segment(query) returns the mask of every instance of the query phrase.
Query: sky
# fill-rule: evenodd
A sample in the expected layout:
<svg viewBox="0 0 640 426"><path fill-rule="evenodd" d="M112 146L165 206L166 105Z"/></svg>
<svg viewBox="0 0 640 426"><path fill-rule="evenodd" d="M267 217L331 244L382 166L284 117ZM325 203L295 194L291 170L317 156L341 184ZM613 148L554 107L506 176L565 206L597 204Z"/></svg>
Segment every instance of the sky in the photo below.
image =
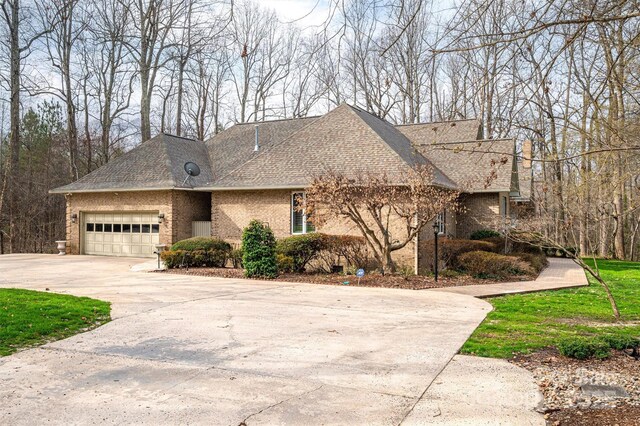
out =
<svg viewBox="0 0 640 426"><path fill-rule="evenodd" d="M262 6L276 11L283 23L295 21L301 28L312 26L320 26L325 22L329 14L330 0L260 0L258 3Z"/></svg>

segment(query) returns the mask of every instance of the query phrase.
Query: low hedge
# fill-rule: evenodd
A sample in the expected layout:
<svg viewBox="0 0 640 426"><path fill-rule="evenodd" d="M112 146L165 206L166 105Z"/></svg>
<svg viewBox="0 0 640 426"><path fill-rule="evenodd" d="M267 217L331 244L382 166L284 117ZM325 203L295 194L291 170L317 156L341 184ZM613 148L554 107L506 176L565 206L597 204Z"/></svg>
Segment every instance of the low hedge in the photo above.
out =
<svg viewBox="0 0 640 426"><path fill-rule="evenodd" d="M611 346L606 342L599 339L589 339L580 337L582 338L571 338L561 341L558 345L558 349L561 355L572 358L583 360L595 357L595 358L602 359L609 357Z"/></svg>
<svg viewBox="0 0 640 426"><path fill-rule="evenodd" d="M528 263L536 273L540 273L549 263L547 258L544 254L540 253L514 253L509 254L512 256L516 257Z"/></svg>
<svg viewBox="0 0 640 426"><path fill-rule="evenodd" d="M172 251L181 250L189 251L202 250L202 251L217 250L231 252L231 245L223 240L218 238L210 237L195 237L179 241L173 244L171 248Z"/></svg>
<svg viewBox="0 0 640 426"><path fill-rule="evenodd" d="M446 238L440 238L438 242L438 258L444 269L461 269L459 257L465 253L477 251L492 251L496 250L495 245L490 242L479 240L451 239ZM432 239L422 242L422 252L425 259L428 259L429 268L433 268L434 243Z"/></svg>
<svg viewBox="0 0 640 426"><path fill-rule="evenodd" d="M537 246L529 244L525 242L515 241L509 241L508 246L510 252L521 253L527 253L544 255L543 249ZM496 248L493 251L500 254L504 254L505 246L505 238L501 236L493 237L483 238L482 240L493 244Z"/></svg>
<svg viewBox="0 0 640 426"><path fill-rule="evenodd" d="M323 249L318 253L317 260L318 267L326 272L333 272L333 265L340 265L346 266L346 268L353 267L357 269L361 268L369 270L380 268L369 254L365 238L360 236L346 235L333 235L323 234Z"/></svg>
<svg viewBox="0 0 640 426"><path fill-rule="evenodd" d="M474 231L470 236L471 241L472 240L482 240L487 238L500 237L503 235L499 232L494 230L486 229L482 229L480 230Z"/></svg>
<svg viewBox="0 0 640 426"><path fill-rule="evenodd" d="M609 357L611 349L620 350L632 350L632 356L637 356L640 348L640 338L628 336L608 334L608 335L599 336L594 338L580 337L573 337L562 340L558 343L557 347L561 355L568 357L582 360L592 358L596 358L603 359Z"/></svg>
<svg viewBox="0 0 640 426"><path fill-rule="evenodd" d="M511 275L529 274L533 272L532 267L526 262L514 256L506 256L491 252L481 251L475 251L462 254L457 258L461 269L474 276L483 277L505 277Z"/></svg>
<svg viewBox="0 0 640 426"><path fill-rule="evenodd" d="M167 268L171 269L185 267L224 267L227 260L227 252L222 250L170 250L161 252L161 258Z"/></svg>
<svg viewBox="0 0 640 426"><path fill-rule="evenodd" d="M325 248L326 242L323 234L317 233L308 233L310 234L295 235L278 240L276 244L276 253L282 257L289 258L292 262L291 268L293 272L304 272L308 263L318 256L319 252Z"/></svg>
<svg viewBox="0 0 640 426"><path fill-rule="evenodd" d="M278 240L276 247L280 269L284 272L304 272L311 263L326 272L332 272L333 265L342 264L348 266L367 267L371 265L365 240L363 237L348 235L335 235L319 233L311 233L302 235L296 235Z"/></svg>

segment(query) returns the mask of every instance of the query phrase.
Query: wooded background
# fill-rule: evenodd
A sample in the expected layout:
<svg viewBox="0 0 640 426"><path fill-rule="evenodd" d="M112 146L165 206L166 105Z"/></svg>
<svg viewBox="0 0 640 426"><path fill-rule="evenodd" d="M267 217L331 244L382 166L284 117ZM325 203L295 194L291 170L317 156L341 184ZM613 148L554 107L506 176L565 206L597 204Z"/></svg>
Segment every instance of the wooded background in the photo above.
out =
<svg viewBox="0 0 640 426"><path fill-rule="evenodd" d="M483 123L485 137L511 137L532 140L539 230L561 244L578 247L584 253L638 260L640 256L640 1L559 0L535 1L320 0L309 3L309 15L323 17L321 24L307 25L306 15L290 22L274 11L252 1L159 0L0 0L0 231L2 252L52 251L54 240L64 238L64 198L47 190L77 179L161 131L204 139L235 123L321 114L343 102L357 105L393 123L413 123L478 117Z"/></svg>

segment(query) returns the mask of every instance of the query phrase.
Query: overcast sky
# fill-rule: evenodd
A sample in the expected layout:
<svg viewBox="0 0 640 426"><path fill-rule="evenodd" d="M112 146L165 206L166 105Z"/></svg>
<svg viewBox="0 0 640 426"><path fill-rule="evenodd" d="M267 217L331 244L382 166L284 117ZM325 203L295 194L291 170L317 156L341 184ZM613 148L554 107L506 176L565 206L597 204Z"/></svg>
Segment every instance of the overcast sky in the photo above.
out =
<svg viewBox="0 0 640 426"><path fill-rule="evenodd" d="M328 17L330 4L329 0L261 0L259 3L261 6L275 10L281 18L282 22L288 22L295 21L300 27L304 28L310 26L322 25Z"/></svg>

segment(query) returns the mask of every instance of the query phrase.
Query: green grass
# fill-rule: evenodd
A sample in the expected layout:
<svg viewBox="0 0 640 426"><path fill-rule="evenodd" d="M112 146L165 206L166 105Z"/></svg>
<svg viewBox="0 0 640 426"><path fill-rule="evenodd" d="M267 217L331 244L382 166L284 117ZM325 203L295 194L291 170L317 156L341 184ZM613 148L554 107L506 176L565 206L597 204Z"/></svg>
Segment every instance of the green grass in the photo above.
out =
<svg viewBox="0 0 640 426"><path fill-rule="evenodd" d="M640 337L640 262L629 262L597 260L601 275L609 285L617 301L621 314L621 323L616 323L604 291L600 285L590 277L590 286L581 288L500 297L487 300L495 307L461 349L461 353L486 357L505 358L511 357L515 353L529 353L539 349L555 345L564 338L580 335L590 337L606 334L613 334ZM586 260L588 264L593 267L593 260Z"/></svg>
<svg viewBox="0 0 640 426"><path fill-rule="evenodd" d="M22 348L31 347L67 337L100 326L110 320L110 303L94 299L27 290L11 289L0 289L0 356L7 356Z"/></svg>

